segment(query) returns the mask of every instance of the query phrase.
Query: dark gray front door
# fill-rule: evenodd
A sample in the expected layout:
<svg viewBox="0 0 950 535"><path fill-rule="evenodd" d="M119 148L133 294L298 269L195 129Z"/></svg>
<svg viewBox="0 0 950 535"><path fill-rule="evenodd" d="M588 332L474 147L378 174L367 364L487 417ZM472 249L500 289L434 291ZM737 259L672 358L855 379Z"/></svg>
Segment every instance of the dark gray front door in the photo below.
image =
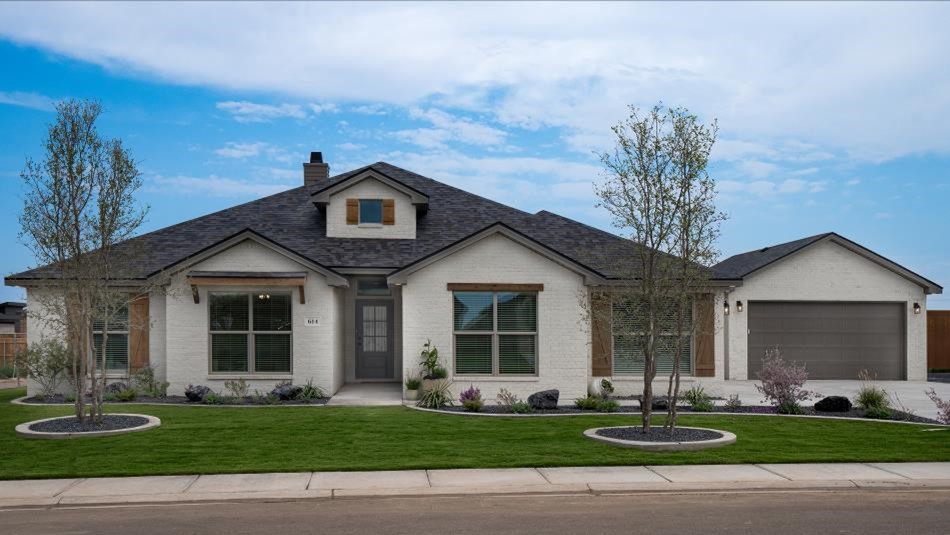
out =
<svg viewBox="0 0 950 535"><path fill-rule="evenodd" d="M356 304L356 379L393 379L394 354L393 341L393 300L373 300L357 299Z"/></svg>
<svg viewBox="0 0 950 535"><path fill-rule="evenodd" d="M880 380L902 380L905 376L905 305L901 303L787 302L750 302L748 308L748 379L756 379L766 349L777 346L781 349L785 360L804 363L810 379L839 379L856 380L860 371L866 369Z"/></svg>

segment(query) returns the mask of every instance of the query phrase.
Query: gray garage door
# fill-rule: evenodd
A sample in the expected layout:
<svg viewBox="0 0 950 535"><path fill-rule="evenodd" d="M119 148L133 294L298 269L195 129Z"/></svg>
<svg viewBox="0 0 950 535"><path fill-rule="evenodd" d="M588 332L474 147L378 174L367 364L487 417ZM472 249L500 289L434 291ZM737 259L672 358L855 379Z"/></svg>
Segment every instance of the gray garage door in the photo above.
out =
<svg viewBox="0 0 950 535"><path fill-rule="evenodd" d="M857 379L859 371L866 369L883 381L904 379L905 329L904 305L900 303L779 302L750 302L749 306L748 365L750 379L755 379L762 366L762 359L767 348L778 346L786 360L794 360L805 364L810 379Z"/></svg>

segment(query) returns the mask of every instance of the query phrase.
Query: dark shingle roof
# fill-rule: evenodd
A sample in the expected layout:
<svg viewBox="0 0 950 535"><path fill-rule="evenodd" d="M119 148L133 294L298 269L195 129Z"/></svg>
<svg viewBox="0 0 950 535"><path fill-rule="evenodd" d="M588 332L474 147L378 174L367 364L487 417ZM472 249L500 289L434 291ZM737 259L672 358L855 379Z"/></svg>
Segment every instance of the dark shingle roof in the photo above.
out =
<svg viewBox="0 0 950 535"><path fill-rule="evenodd" d="M144 279L248 229L312 261L332 269L353 267L398 269L491 225L501 222L607 278L617 278L611 266L618 266L617 254L632 254L631 243L617 236L546 211L529 214L383 162L377 163L332 177L318 186L302 186L145 234L117 245L116 250L142 253L115 278ZM427 195L430 199L428 210L417 219L416 239L356 239L327 237L324 214L313 205L311 197L314 192L367 170L381 173ZM26 280L43 278L54 274L47 267L8 276L8 280Z"/></svg>
<svg viewBox="0 0 950 535"><path fill-rule="evenodd" d="M753 272L784 257L834 233L824 233L735 255L726 259L712 267L715 278L728 280L735 279L740 279Z"/></svg>

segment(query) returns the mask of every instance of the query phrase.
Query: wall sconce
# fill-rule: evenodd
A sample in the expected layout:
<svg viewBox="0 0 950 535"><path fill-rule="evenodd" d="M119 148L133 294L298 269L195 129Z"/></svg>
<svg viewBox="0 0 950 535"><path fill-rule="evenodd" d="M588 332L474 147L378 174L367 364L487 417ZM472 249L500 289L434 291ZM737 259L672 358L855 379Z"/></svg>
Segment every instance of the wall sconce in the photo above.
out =
<svg viewBox="0 0 950 535"><path fill-rule="evenodd" d="M915 315L919 315L921 311L921 307L919 303L915 302L913 305L913 311Z"/></svg>
<svg viewBox="0 0 950 535"><path fill-rule="evenodd" d="M737 300L736 302L736 306L737 312L741 313L743 310L743 305L741 300Z"/></svg>
<svg viewBox="0 0 950 535"><path fill-rule="evenodd" d="M261 300L265 300L270 299L270 295L266 293L262 293L257 297Z"/></svg>
<svg viewBox="0 0 950 535"><path fill-rule="evenodd" d="M729 315L730 311L730 306L728 302L729 301L724 301L724 307L723 309L724 315Z"/></svg>

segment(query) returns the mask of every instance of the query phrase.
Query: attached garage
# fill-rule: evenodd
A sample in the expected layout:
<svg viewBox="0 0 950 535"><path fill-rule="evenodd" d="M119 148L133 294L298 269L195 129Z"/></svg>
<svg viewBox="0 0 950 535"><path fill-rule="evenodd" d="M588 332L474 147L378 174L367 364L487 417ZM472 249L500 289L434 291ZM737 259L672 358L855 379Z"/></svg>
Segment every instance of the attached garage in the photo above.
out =
<svg viewBox="0 0 950 535"><path fill-rule="evenodd" d="M785 359L804 363L810 379L857 379L860 372L865 369L881 380L901 380L906 378L905 368L906 336L904 303L846 302L817 302L813 301L789 302L762 301L748 303L748 373L750 378L755 378L762 367L762 358L769 347L780 347Z"/></svg>

